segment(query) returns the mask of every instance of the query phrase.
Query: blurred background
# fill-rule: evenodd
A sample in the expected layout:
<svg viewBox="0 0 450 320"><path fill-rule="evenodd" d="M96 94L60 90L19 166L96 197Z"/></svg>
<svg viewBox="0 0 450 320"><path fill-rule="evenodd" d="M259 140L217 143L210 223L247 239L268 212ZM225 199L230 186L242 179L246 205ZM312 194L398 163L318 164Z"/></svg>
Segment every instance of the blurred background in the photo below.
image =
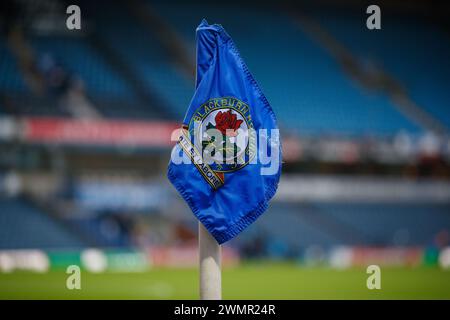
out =
<svg viewBox="0 0 450 320"><path fill-rule="evenodd" d="M450 4L438 1L377 1L381 9L381 30L366 29L368 1L251 1L201 2L145 0L109 1L1 0L0 13L0 297L71 298L63 283L53 286L48 283L63 279L66 266L76 264L89 272L87 288L74 297L196 298L197 220L167 180L166 171L172 145L170 134L181 122L194 91L195 63L195 29L202 19L225 26L276 113L282 135L284 163L279 190L266 213L247 230L224 246L224 296L230 298L362 298L371 296L365 286L365 267L373 263L390 269L384 298L411 297L450 297L450 40ZM66 29L66 7L75 3L81 8L81 30ZM102 271L119 287L121 292L101 284Z"/></svg>

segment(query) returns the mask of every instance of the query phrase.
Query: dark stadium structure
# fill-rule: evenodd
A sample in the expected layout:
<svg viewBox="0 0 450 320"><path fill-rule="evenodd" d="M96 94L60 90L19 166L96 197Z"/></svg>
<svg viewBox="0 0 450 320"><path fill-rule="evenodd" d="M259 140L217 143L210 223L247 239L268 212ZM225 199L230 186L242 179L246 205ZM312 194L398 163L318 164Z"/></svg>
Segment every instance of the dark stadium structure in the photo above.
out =
<svg viewBox="0 0 450 320"><path fill-rule="evenodd" d="M450 14L448 5L434 12L424 0L400 5L398 1L383 1L382 30L369 31L365 24L367 6L349 0L339 4L322 1L315 5L288 1L264 3L228 1L223 3L149 0L108 1L1 0L0 12L0 249L82 250L88 248L127 248L170 247L196 243L197 221L166 180L165 173L173 142L160 134L180 124L195 89L195 28L203 18L226 27L275 111L281 129L284 159L283 173L279 191L267 212L245 232L227 245L242 257L264 257L301 260L320 257L336 247L444 249L450 243L450 28L443 16ZM68 30L65 23L68 4L76 4L81 8L82 30ZM81 129L85 120L93 124L88 130Z"/></svg>

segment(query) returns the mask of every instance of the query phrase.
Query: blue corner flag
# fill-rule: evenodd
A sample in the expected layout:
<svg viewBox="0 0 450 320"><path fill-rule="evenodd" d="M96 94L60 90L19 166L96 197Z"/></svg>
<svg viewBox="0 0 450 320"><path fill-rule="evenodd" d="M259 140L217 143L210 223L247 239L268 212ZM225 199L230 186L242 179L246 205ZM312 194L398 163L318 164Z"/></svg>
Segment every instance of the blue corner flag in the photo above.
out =
<svg viewBox="0 0 450 320"><path fill-rule="evenodd" d="M220 25L209 25L204 19L196 30L197 38L197 69L196 90L184 119L179 140L172 152L168 170L168 178L187 203L195 215L218 242L221 244L233 238L253 222L266 210L269 201L276 192L281 171L281 146L275 117L270 105L242 59L232 39Z"/></svg>

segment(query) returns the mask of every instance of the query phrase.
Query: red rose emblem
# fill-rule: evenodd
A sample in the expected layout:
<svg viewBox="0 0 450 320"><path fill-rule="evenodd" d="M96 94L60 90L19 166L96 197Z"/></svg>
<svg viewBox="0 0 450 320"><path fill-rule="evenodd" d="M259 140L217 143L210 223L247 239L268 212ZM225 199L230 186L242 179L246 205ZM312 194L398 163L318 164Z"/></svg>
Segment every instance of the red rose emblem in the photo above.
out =
<svg viewBox="0 0 450 320"><path fill-rule="evenodd" d="M226 112L223 112L219 111L216 115L215 117L216 127L222 134L233 137L237 136L237 132L236 132L239 128L243 121L244 120L239 120L237 119L237 115L232 113L231 109Z"/></svg>

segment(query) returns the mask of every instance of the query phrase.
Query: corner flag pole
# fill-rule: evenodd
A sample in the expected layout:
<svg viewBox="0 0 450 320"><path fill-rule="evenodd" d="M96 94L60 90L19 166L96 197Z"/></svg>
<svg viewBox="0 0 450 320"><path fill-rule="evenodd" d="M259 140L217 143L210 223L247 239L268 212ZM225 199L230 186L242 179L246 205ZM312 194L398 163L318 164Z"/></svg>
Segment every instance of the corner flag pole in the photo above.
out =
<svg viewBox="0 0 450 320"><path fill-rule="evenodd" d="M220 300L222 295L221 288L221 247L203 225L200 221L199 224L199 262L200 284L200 300Z"/></svg>

